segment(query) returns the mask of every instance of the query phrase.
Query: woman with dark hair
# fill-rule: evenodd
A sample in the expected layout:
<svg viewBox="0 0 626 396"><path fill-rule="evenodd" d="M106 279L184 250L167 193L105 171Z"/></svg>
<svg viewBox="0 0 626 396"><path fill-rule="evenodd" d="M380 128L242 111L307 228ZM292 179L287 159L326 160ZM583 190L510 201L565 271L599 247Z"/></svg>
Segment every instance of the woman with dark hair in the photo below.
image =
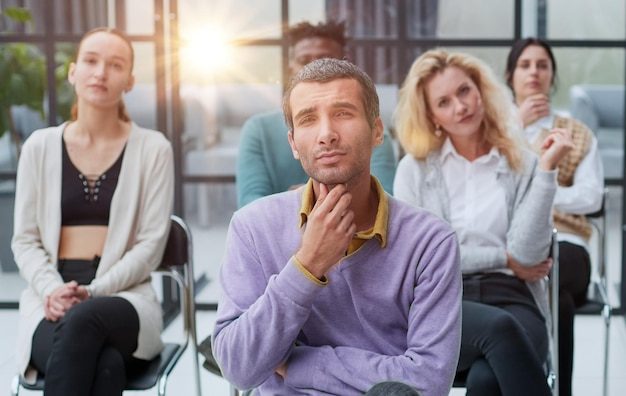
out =
<svg viewBox="0 0 626 396"><path fill-rule="evenodd" d="M407 155L400 161L394 183L394 196L416 206L426 208L449 222L456 231L460 247L463 282L463 310L461 346L457 377L464 376L468 395L551 395L543 368L548 352L549 304L544 282L553 262L548 257L552 231L551 206L556 187L556 165L572 146L569 137L563 129L553 129L543 143L544 154L539 158L510 138L510 98L505 87L499 83L490 68L478 59L466 54L432 50L421 55L413 64L401 88L395 116L398 138Z"/></svg>
<svg viewBox="0 0 626 396"><path fill-rule="evenodd" d="M560 395L570 396L573 365L574 331L574 310L586 301L586 295L591 269L587 243L591 233L591 228L584 215L601 209L603 195L603 170L597 147L597 141L592 131L579 121L556 113L550 103L550 92L554 89L557 67L554 55L548 43L538 38L525 38L514 43L508 56L506 72L506 80L513 93L520 120L524 128L524 135L535 152L542 154L540 143L551 128L564 128L571 136L575 147L558 164L558 185L554 203L554 224L558 231L560 272L559 315L559 383Z"/></svg>
<svg viewBox="0 0 626 396"><path fill-rule="evenodd" d="M122 94L133 88L133 49L128 39L117 30L98 28L87 33L80 42L76 59L70 66L68 78L75 88L76 98L72 121L34 132L24 145L17 172L14 232L12 249L21 274L29 284L21 297L17 355L19 371L30 384L39 376L45 376L45 395L121 395L126 381L126 374L158 355L163 347L160 335L162 327L161 309L151 284L151 273L160 263L168 234L173 200L173 156L171 145L161 133L139 127L131 121L124 109Z"/></svg>

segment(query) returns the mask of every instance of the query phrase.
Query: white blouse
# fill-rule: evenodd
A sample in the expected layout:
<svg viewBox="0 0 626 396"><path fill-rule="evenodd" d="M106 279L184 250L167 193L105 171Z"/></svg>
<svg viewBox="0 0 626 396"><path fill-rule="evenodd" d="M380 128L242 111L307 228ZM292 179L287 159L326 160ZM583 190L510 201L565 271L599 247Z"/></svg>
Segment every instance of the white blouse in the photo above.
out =
<svg viewBox="0 0 626 396"><path fill-rule="evenodd" d="M459 243L477 246L498 247L506 248L506 234L509 224L505 191L502 183L498 183L496 170L500 160L501 154L493 147L489 153L470 162L456 151L451 141L448 138L442 147L442 170L450 201L450 221L452 226L457 232Z"/></svg>

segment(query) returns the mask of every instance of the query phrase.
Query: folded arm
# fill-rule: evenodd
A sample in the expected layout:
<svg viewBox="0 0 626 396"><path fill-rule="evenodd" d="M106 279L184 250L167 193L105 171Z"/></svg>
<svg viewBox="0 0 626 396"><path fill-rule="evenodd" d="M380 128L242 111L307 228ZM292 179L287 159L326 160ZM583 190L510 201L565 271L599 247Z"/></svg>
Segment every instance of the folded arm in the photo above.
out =
<svg viewBox="0 0 626 396"><path fill-rule="evenodd" d="M533 167L532 178L527 186L521 186L517 194L511 221L507 234L507 252L513 259L522 265L531 266L543 261L548 257L551 244L553 223L552 218L552 206L556 189L556 170L546 171Z"/></svg>
<svg viewBox="0 0 626 396"><path fill-rule="evenodd" d="M429 252L431 257L425 257L418 265L424 268L417 276L413 300L409 310L406 350L395 355L383 354L355 347L341 346L322 346L316 347L299 345L292 348L288 358L285 382L288 386L299 389L314 389L331 394L343 394L347 389L362 393L378 382L390 380L402 381L416 387L424 396L447 395L451 387L457 363L460 343L461 309L461 281L457 242L453 234Z"/></svg>

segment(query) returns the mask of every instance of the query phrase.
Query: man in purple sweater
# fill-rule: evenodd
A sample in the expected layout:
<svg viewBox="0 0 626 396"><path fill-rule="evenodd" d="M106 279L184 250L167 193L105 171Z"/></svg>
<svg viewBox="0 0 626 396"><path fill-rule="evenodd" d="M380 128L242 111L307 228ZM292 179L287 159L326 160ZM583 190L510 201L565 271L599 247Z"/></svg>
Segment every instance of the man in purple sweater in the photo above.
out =
<svg viewBox="0 0 626 396"><path fill-rule="evenodd" d="M299 189L262 198L237 211L231 221L221 275L222 291L213 338L213 352L224 376L240 389L255 388L254 395L333 394L337 395L384 394L443 396L449 393L457 364L460 341L461 280L457 239L450 227L433 215L401 203L385 193L380 184L370 173L370 158L374 147L382 143L383 131L376 91L372 79L350 62L333 59L321 59L308 64L292 78L285 94L283 107L293 154L310 177L309 183Z"/></svg>

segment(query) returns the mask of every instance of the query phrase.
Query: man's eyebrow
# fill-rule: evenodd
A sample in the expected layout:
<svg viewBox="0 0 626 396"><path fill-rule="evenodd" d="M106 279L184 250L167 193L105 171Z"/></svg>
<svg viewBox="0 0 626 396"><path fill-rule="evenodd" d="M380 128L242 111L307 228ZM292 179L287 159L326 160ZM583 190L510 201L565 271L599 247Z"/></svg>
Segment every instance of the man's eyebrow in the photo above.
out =
<svg viewBox="0 0 626 396"><path fill-rule="evenodd" d="M310 106L312 107L308 107L301 110L296 114L294 115L294 119L297 119L309 114L313 113L315 111L315 107L314 107Z"/></svg>
<svg viewBox="0 0 626 396"><path fill-rule="evenodd" d="M358 107L352 103L351 102L343 101L336 101L338 102L334 102L332 106L334 108L348 108L354 110L358 110Z"/></svg>

